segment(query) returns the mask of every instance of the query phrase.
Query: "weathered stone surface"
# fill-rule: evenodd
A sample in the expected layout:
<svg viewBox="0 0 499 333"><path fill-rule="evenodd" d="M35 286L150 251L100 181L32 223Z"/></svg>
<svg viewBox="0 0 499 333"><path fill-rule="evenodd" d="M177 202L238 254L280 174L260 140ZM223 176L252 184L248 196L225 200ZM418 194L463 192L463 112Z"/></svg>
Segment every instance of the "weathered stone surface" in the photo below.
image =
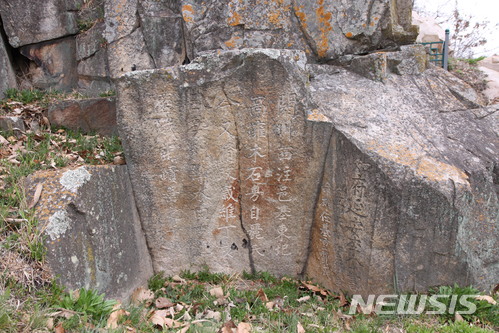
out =
<svg viewBox="0 0 499 333"><path fill-rule="evenodd" d="M26 185L29 200L33 195L38 184L43 184L42 194L36 208L36 214L46 237L47 261L54 275L59 277L60 282L71 288L91 288L106 293L107 297L126 299L136 287L146 284L152 273L151 263L135 206L126 166L86 166L75 169L66 169L54 171L40 171L28 177Z"/></svg>
<svg viewBox="0 0 499 333"><path fill-rule="evenodd" d="M218 49L228 49L250 47L264 48L297 49L312 53L319 59L332 59L344 54L361 53L367 51L395 45L401 42L407 44L415 40L417 33L410 24L412 5L412 0L371 1L359 1L341 2L330 0L310 1L299 3L289 0L263 2L251 0L200 1L190 0L182 0L182 11L187 29L187 43L191 50L190 57L197 55L202 51Z"/></svg>
<svg viewBox="0 0 499 333"><path fill-rule="evenodd" d="M182 12L186 26L186 34L189 51L189 55L191 59L203 51L221 49L221 50L246 48L269 48L306 50L311 54L312 52L305 37L300 30L297 19L294 14L291 0L265 2L250 0L241 1L233 0L215 1L211 0L203 2L192 0L182 0Z"/></svg>
<svg viewBox="0 0 499 333"><path fill-rule="evenodd" d="M35 87L44 89L51 88L64 91L69 91L76 87L77 81L77 65L75 57L76 46L74 37L68 37L59 40L41 43L25 46L20 49L22 54L35 62L38 67L30 73L33 77L33 83Z"/></svg>
<svg viewBox="0 0 499 333"><path fill-rule="evenodd" d="M118 122L125 146L138 206L143 222L155 270L175 273L183 269L198 269L206 265L214 271L266 270L277 274L306 275L333 289L356 293L381 293L410 290L426 290L431 286L456 283L488 289L499 274L498 174L499 148L496 109L469 109L470 105L480 105L480 98L469 86L453 78L445 71L434 68L423 71L425 65L417 47L383 55L388 64L383 82L365 78L343 68L310 64L304 71L305 55L297 51L271 50L243 50L206 54L189 65L126 74L118 82Z"/></svg>
<svg viewBox="0 0 499 333"><path fill-rule="evenodd" d="M79 77L84 77L94 79L105 79L109 77L109 70L107 62L107 49L102 49L97 52L91 56L79 62L77 69Z"/></svg>
<svg viewBox="0 0 499 333"><path fill-rule="evenodd" d="M297 275L302 271L306 260L314 203L331 129L327 124L305 122L305 113L311 106L307 103L304 72L305 54L300 52L271 50L245 50L205 56L188 65L159 70L128 73L118 80L120 134L123 139L137 202L156 271L163 270L170 274L186 269L195 270L208 266L212 271L235 272L245 270L267 271L277 274Z"/></svg>
<svg viewBox="0 0 499 333"><path fill-rule="evenodd" d="M17 135L20 135L22 131L23 132L25 131L25 127L23 119L19 117L9 116L0 116L0 130L8 132L12 132Z"/></svg>
<svg viewBox="0 0 499 333"><path fill-rule="evenodd" d="M79 61L90 57L96 53L100 50L104 49L106 45L106 41L103 36L104 27L104 23L97 23L92 27L83 33L78 34L76 37L76 60Z"/></svg>
<svg viewBox="0 0 499 333"><path fill-rule="evenodd" d="M103 48L91 56L79 62L77 67L78 75L78 87L81 92L88 96L98 96L103 92L113 90L114 86L109 76L109 69L107 55L107 49Z"/></svg>
<svg viewBox="0 0 499 333"><path fill-rule="evenodd" d="M48 113L48 118L51 124L57 126L61 126L75 130L81 130L85 132L95 132L102 135L110 135L117 134L116 125L116 105L115 98L99 98L76 100L66 100L50 106Z"/></svg>
<svg viewBox="0 0 499 333"><path fill-rule="evenodd" d="M153 59L155 68L167 67L183 63L186 53L184 35L183 20L180 1L169 1L141 0L139 3L139 11L142 31L147 48L149 53Z"/></svg>
<svg viewBox="0 0 499 333"><path fill-rule="evenodd" d="M499 231L497 185L497 173L499 142L497 132L493 124L497 124L497 114L490 112L478 117L475 110L467 110L470 104L478 103L478 97L469 86L449 79L447 71L439 69L431 69L420 75L388 75L384 84L353 75L345 70L313 66L311 88L313 99L319 106L319 113L331 119L336 129L332 139L316 216L312 247L307 273L330 288L363 293L383 292L396 290L425 290L434 285L471 284L484 289L490 288L499 273Z"/></svg>
<svg viewBox="0 0 499 333"><path fill-rule="evenodd" d="M138 0L105 0L104 6L105 16L105 27L103 35L108 43L112 43L133 33L138 28L139 24L137 10Z"/></svg>
<svg viewBox="0 0 499 333"><path fill-rule="evenodd" d="M108 59L110 74L110 78L117 78L125 73L136 70L149 69L154 68L154 63L152 58L147 51L147 50L141 30L137 29L131 34L118 40L108 46Z"/></svg>
<svg viewBox="0 0 499 333"><path fill-rule="evenodd" d="M22 46L55 39L69 35L78 33L74 10L75 4L64 0L32 1L15 0L11 1L0 1L0 14L2 18L5 30L8 36L10 45L16 48Z"/></svg>
<svg viewBox="0 0 499 333"><path fill-rule="evenodd" d="M0 99L4 98L4 91L9 88L16 88L17 86L15 73L11 64L9 55L6 48L3 36L0 32ZM1 19L0 22L1 25Z"/></svg>

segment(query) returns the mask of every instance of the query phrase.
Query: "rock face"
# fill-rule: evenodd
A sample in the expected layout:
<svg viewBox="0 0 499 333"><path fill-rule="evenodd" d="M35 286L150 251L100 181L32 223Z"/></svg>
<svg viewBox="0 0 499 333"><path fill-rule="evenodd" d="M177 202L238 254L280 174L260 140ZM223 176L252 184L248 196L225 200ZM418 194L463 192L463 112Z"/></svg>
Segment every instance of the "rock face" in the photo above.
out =
<svg viewBox="0 0 499 333"><path fill-rule="evenodd" d="M305 115L308 108L303 71L305 63L304 53L268 50L225 53L220 56L208 56L186 66L126 75L119 82L120 136L126 139L127 154L139 210L151 251L155 270L173 273L183 269L197 270L207 265L212 270L225 272L264 270L278 274L298 275L302 270L307 258L308 242L320 176L331 128L322 124L305 122Z"/></svg>
<svg viewBox="0 0 499 333"><path fill-rule="evenodd" d="M47 261L54 274L59 276L60 282L71 288L91 288L105 293L108 297L125 299L137 287L146 283L152 272L151 263L135 206L126 166L86 166L75 169L38 172L28 178L26 186L29 200L32 198L39 183L43 185L40 199L36 207L36 214L46 236Z"/></svg>
<svg viewBox="0 0 499 333"><path fill-rule="evenodd" d="M341 1L327 0L309 1L302 4L294 0L273 0L264 2L253 0L170 0L166 1L144 0L98 0L92 1L74 0L70 1L52 0L43 2L14 0L0 2L0 12L9 43L36 64L30 69L28 77L33 77L31 84L37 88L52 88L60 90L81 89L88 95L97 96L100 92L114 89L111 81L129 71L167 67L187 63L204 52L246 48L268 48L302 50L306 52L309 59L323 61L335 59L345 54L356 54L413 42L416 35L411 19L412 0L362 1Z"/></svg>
<svg viewBox="0 0 499 333"><path fill-rule="evenodd" d="M77 64L74 56L76 47L74 38L70 37L52 41L25 46L20 49L22 54L36 63L38 67L36 71L31 74L34 75L33 82L36 87L45 89L52 88L64 91L70 91L77 85Z"/></svg>
<svg viewBox="0 0 499 333"><path fill-rule="evenodd" d="M0 32L0 93L0 99L4 97L4 91L9 88L15 88L17 87L15 74L11 63L9 55L7 51L5 42L4 41L3 36Z"/></svg>
<svg viewBox="0 0 499 333"><path fill-rule="evenodd" d="M311 88L313 101L319 106L319 112L329 118L338 132L333 135L326 168L319 202L324 203L317 211L311 254L307 273L331 288L365 293L390 290L396 282L397 290L424 290L431 286L458 283L462 285L473 284L485 289L490 287L498 273L499 223L497 215L499 204L497 197L497 173L499 141L493 119L497 122L497 114L489 113L481 114L476 110L467 110L470 104L479 103L479 98L470 87L460 82L453 82L452 75L443 70L434 68L419 75L387 75L384 84L353 75L345 70L333 70L319 66L312 66Z"/></svg>
<svg viewBox="0 0 499 333"><path fill-rule="evenodd" d="M191 56L195 56L205 50L244 48L242 47L261 48L300 49L319 59L333 59L345 54L358 53L394 45L403 40L407 43L413 41L417 34L411 24L412 1L395 0L382 2L373 0L342 2L330 0L308 1L302 3L290 0L261 2L252 0L199 1L185 0L182 4L182 11L187 29L187 41Z"/></svg>
<svg viewBox="0 0 499 333"><path fill-rule="evenodd" d="M94 99L68 100L52 105L48 111L48 118L51 125L62 126L74 130L81 130L85 132L95 132L102 135L117 135L116 122L116 103L115 98L92 98Z"/></svg>
<svg viewBox="0 0 499 333"><path fill-rule="evenodd" d="M26 45L55 39L69 35L77 34L78 30L76 22L75 12L77 8L76 3L81 1L50 0L41 2L39 1L29 1L16 0L12 1L0 1L0 14L2 18L5 30L8 36L9 42L15 48Z"/></svg>
<svg viewBox="0 0 499 333"><path fill-rule="evenodd" d="M368 73L355 74L341 67L305 64L305 53L282 50L250 50L230 51L202 56L189 65L126 74L118 82L118 125L125 147L138 207L151 252L154 268L172 274L184 269L198 269L206 265L214 271L262 270L278 274L307 275L333 289L356 293L378 293L424 289L441 284L473 284L484 289L490 287L499 273L499 232L497 188L498 158L497 112L469 108L482 102L472 89L443 70L426 68L426 62L419 59L421 49L417 47L380 55L383 82ZM372 57L368 56L354 61L370 63Z"/></svg>

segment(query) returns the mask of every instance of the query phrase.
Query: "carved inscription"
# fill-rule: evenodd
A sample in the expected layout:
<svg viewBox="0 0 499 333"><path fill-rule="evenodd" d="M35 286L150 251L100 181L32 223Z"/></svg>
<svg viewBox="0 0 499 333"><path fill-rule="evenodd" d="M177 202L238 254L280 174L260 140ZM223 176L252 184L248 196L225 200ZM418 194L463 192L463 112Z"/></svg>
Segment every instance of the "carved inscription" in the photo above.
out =
<svg viewBox="0 0 499 333"><path fill-rule="evenodd" d="M369 220L369 215L367 195L369 185L366 178L366 171L370 168L370 164L357 159L352 169L354 169L351 180L351 184L346 193L346 197L339 201L342 208L342 213L339 220L339 233L343 236L340 260L341 264L345 269L346 274L350 275L350 281L351 287L360 282L360 274L357 272L363 268L365 264L362 259L364 256L362 249L362 238L365 233L365 227Z"/></svg>

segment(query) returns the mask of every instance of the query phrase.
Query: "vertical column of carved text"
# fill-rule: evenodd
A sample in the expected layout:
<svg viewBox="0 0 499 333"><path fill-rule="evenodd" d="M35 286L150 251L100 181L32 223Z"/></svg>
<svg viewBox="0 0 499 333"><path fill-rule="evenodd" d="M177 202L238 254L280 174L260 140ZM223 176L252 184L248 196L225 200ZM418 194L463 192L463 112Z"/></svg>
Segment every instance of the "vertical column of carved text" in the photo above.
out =
<svg viewBox="0 0 499 333"><path fill-rule="evenodd" d="M221 147L219 162L214 166L220 170L213 170L213 174L221 171L225 180L225 186L223 189L223 201L222 208L219 212L219 223L214 233L218 250L216 261L223 267L228 268L231 263L230 259L233 259L233 251L238 249L234 241L233 236L233 231L238 228L240 205L239 196L240 186L236 168L231 168L230 165L235 164L238 158L235 145L234 124L230 103L225 99L220 99L214 107L217 111L217 116L221 122L221 133L216 137L216 142L225 142Z"/></svg>
<svg viewBox="0 0 499 333"><path fill-rule="evenodd" d="M268 111L265 105L265 96L256 96L251 99L250 116L254 121L250 123L248 130L249 137L252 141L246 157L250 160L250 168L247 169L247 176L244 181L250 181L250 192L244 194L249 200L251 206L250 211L250 222L248 232L251 242L253 255L256 255L264 257L266 252L261 243L264 239L264 231L262 227L262 222L264 222L263 209L262 204L266 195L265 191L268 179L271 175L271 171L266 168L266 161L269 157L264 152L263 143L267 142L267 126L265 119Z"/></svg>
<svg viewBox="0 0 499 333"><path fill-rule="evenodd" d="M331 211L332 203L330 199L331 188L331 184L328 182L326 182L323 187L319 203L319 207L318 211L319 217L320 223L319 221L320 229L319 228L320 236L320 249L319 253L321 269L324 276L329 278L331 270L329 263L329 253L328 248L332 241L332 213Z"/></svg>
<svg viewBox="0 0 499 333"><path fill-rule="evenodd" d="M367 197L368 183L366 179L366 172L371 166L358 159L355 163L351 186L347 192L348 194L346 200L343 205L344 211L340 220L340 233L346 238L342 241L344 245L342 251L344 252L341 256L343 259L343 265L350 281L348 286L352 289L357 288L361 281L359 271L363 269L365 265L363 258L365 255L362 249L362 241L365 231L365 224L368 223L369 215L367 204Z"/></svg>
<svg viewBox="0 0 499 333"><path fill-rule="evenodd" d="M294 182L292 167L294 150L292 144L293 131L292 130L293 118L295 111L296 95L285 90L279 98L277 107L279 116L279 121L275 126L274 130L278 137L279 146L277 150L277 164L275 173L276 191L277 200L278 204L276 217L278 221L275 249L276 256L288 256L292 254L290 247L292 238L289 232L289 221L293 214L292 210L294 207L293 203L294 199L292 195L293 190L292 186Z"/></svg>

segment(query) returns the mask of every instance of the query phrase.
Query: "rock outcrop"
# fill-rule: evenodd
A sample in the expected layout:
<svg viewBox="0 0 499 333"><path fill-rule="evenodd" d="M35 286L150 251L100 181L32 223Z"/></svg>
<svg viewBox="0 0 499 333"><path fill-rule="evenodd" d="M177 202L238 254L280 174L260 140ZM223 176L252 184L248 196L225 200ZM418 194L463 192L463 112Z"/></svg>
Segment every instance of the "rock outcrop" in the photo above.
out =
<svg viewBox="0 0 499 333"><path fill-rule="evenodd" d="M106 297L126 299L134 289L147 283L147 279L152 275L152 267L136 208L126 166L85 166L74 169L65 169L54 171L40 171L28 177L26 187L29 197L33 198L37 189L41 186L41 195L36 207L36 215L46 238L47 260L54 276L58 276L60 282L71 288L90 288L106 293Z"/></svg>
<svg viewBox="0 0 499 333"><path fill-rule="evenodd" d="M116 102L114 97L100 98L74 100L67 100L56 103L50 106L48 112L48 118L51 125L60 126L71 129L75 131L93 132L107 136L117 134L116 123Z"/></svg>
<svg viewBox="0 0 499 333"><path fill-rule="evenodd" d="M123 0L22 2L18 0L0 2L0 13L9 44L31 61L29 76L36 87L70 90L77 87L94 96L117 85L118 129L124 144L128 167L90 167L33 175L27 184L32 195L37 183L45 182L37 213L48 237L49 263L64 283L72 287L89 286L119 297L143 281L153 270L174 274L184 270L210 269L217 272L266 271L279 275L308 276L332 289L362 294L420 290L443 284L471 284L486 290L499 274L498 204L499 154L497 105L483 108L485 101L469 86L443 70L430 66L423 46L411 45L418 32L411 22L412 0L363 1L225 0ZM88 130L114 131L111 100L65 102L49 111L51 122ZM2 40L0 44L0 88L12 86L12 67ZM86 120L103 119L103 126L90 125Z"/></svg>
<svg viewBox="0 0 499 333"><path fill-rule="evenodd" d="M5 30L7 34L10 45L16 48L23 46L56 39L67 36L76 34L78 31L75 12L77 12L79 2L81 6L82 1L76 0L67 1L63 0L32 1L13 0L15 1L4 1L0 2L0 12Z"/></svg>
<svg viewBox="0 0 499 333"><path fill-rule="evenodd" d="M53 88L66 91L77 88L93 95L113 88L110 78L117 78L127 72L136 70L160 68L187 63L204 52L245 48L262 48L293 49L305 51L309 59L324 61L335 59L345 54L357 54L384 48L392 48L413 42L416 37L416 30L411 24L412 0L366 1L341 2L330 0L321 0L301 3L293 0L273 0L264 2L252 0L210 0L206 1L182 0L155 1L151 0L118 0L72 1L52 0L42 3L16 0L0 3L0 13L10 45L15 48L20 48L21 53L36 64L30 71L28 77L34 77L30 82L37 88Z"/></svg>
<svg viewBox="0 0 499 333"><path fill-rule="evenodd" d="M216 271L264 270L278 274L307 275L333 289L357 293L382 293L407 290L424 290L434 285L459 283L488 288L499 273L499 260L497 179L499 141L491 120L498 115L471 108L481 104L479 96L468 86L443 70L426 68L423 48L415 47L396 53L382 53L377 56L382 81L366 73L356 74L340 67L306 64L306 54L296 51L254 49L207 54L184 66L130 73L118 80L118 118L139 210L150 249L154 268L172 274L184 269L200 269L206 265ZM354 61L371 63L372 55Z"/></svg>
<svg viewBox="0 0 499 333"><path fill-rule="evenodd" d="M0 99L4 97L4 91L10 88L16 88L17 86L15 74L14 70L10 61L10 57L7 51L5 42L2 34L0 32Z"/></svg>

